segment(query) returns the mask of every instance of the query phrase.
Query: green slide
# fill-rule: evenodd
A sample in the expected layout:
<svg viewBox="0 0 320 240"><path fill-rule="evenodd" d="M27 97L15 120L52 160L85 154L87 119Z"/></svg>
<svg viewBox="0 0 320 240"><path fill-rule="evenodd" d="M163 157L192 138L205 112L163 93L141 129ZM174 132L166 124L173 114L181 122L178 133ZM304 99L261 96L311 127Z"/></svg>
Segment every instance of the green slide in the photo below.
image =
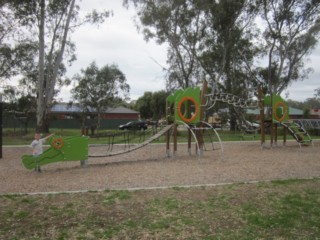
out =
<svg viewBox="0 0 320 240"><path fill-rule="evenodd" d="M55 162L72 161L78 161L87 160L88 156L88 138L83 136L76 136L72 137L64 137L66 138L58 137L54 137L49 140L51 146L39 156L35 157L31 155L22 155L22 161L23 165L28 169L33 169L40 166Z"/></svg>

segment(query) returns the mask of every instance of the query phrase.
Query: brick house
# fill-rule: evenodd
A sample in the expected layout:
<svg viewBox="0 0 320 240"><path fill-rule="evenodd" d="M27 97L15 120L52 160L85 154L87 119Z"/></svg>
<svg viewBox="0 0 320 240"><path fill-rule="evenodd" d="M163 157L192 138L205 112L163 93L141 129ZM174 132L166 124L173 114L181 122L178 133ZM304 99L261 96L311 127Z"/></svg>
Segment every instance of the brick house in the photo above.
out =
<svg viewBox="0 0 320 240"><path fill-rule="evenodd" d="M86 113L86 119L84 120L81 116L83 112L79 106L75 105L70 105L66 103L59 103L54 105L51 109L50 114L50 127L57 128L89 128L93 127L97 125L96 111L92 110ZM117 129L119 125L124 124L130 121L137 120L140 118L140 113L131 109L125 107L119 106L121 107L109 108L101 114L100 127L102 129Z"/></svg>
<svg viewBox="0 0 320 240"><path fill-rule="evenodd" d="M311 109L309 114L312 116L314 117L312 118L319 119L320 119L320 108L315 108L317 109Z"/></svg>
<svg viewBox="0 0 320 240"><path fill-rule="evenodd" d="M56 104L51 108L50 115L55 117L58 119L71 119L73 118L75 114L79 114L83 111L82 110L79 106L75 105L70 105L66 103L60 103ZM140 113L131 109L125 107L119 106L121 107L109 108L104 112L102 113L101 118L102 119L139 119L140 115ZM89 116L91 112L92 114L96 114L95 110L90 110L88 114Z"/></svg>

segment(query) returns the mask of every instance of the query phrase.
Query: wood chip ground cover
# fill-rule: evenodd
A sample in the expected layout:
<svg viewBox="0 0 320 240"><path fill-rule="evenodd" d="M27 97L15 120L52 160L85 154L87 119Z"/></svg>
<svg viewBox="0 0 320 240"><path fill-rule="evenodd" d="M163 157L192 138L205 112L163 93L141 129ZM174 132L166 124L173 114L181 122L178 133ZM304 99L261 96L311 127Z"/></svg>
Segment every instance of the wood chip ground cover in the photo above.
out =
<svg viewBox="0 0 320 240"><path fill-rule="evenodd" d="M179 145L177 156L170 158L165 157L165 145L151 145L131 153L111 158L89 159L87 167L81 168L79 162L62 162L43 166L41 174L25 169L21 163L21 156L30 152L28 147L4 147L3 157L0 161L0 239L224 239L317 239L320 235L319 225L320 219L320 160L320 141L315 141L313 146L299 148L296 142L288 142L286 147L281 146L262 150L258 142L223 143L224 153L219 150L205 152L201 159L189 154L185 145ZM101 153L106 151L104 147L90 148L90 152ZM49 192L57 192L60 194L46 194ZM255 184L241 184L249 181ZM81 193L69 193L73 191Z"/></svg>

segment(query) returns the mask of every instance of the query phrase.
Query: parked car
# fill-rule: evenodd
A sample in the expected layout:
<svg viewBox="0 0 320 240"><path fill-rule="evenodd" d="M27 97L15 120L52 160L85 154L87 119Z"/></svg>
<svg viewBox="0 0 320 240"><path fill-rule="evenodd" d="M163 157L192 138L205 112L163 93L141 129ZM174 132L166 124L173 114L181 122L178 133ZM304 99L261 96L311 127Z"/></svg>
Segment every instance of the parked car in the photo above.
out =
<svg viewBox="0 0 320 240"><path fill-rule="evenodd" d="M246 124L251 127L255 129L259 129L260 128L260 124L259 124L255 122L251 122L247 120L246 119Z"/></svg>
<svg viewBox="0 0 320 240"><path fill-rule="evenodd" d="M146 130L148 126L147 122L143 121L131 121L123 125L120 125L119 128L121 130Z"/></svg>

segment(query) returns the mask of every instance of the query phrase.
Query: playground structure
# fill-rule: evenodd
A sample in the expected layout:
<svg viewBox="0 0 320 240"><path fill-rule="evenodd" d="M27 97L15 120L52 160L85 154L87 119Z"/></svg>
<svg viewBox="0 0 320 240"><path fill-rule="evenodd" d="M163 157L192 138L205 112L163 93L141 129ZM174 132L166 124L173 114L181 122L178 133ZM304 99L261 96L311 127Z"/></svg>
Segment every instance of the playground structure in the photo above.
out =
<svg viewBox="0 0 320 240"><path fill-rule="evenodd" d="M133 145L129 144L129 132L125 131L121 134L125 140L124 149L117 151L112 151L114 142L115 134L110 134L108 137L109 141L108 148L104 153L88 154L88 138L84 136L82 137L72 137L68 138L54 137L50 139L50 148L45 151L40 156L34 157L31 155L26 155L22 156L22 162L27 169L33 169L39 166L55 162L72 161L81 161L81 165L85 165L88 158L97 158L110 157L131 152L146 146L160 138L161 136L165 135L167 140L167 156L171 156L176 154L177 144L177 133L178 125L184 125L188 130L188 145L189 153L191 153L191 134L194 138L198 155L202 154L202 151L207 149L204 143L204 131L210 131L215 133L218 137L222 148L221 141L218 134L212 126L203 121L204 111L204 105L202 104L205 100L206 82L204 84L204 90L201 92L199 87L195 88L189 88L185 90L178 90L173 96L169 96L167 100L168 106L167 110L169 111L173 104L173 115L168 111L167 118L167 125L147 139L144 138L144 132L139 132L143 137L139 140L144 139L141 143ZM170 139L173 134L174 144L174 150L173 154L169 153ZM213 150L213 141L211 141L212 147ZM196 111L193 113L190 111L192 110Z"/></svg>
<svg viewBox="0 0 320 240"><path fill-rule="evenodd" d="M24 166L28 169L34 169L37 167L51 163L55 162L64 161L81 161L81 165L84 165L86 160L88 159L88 138L83 136L76 136L74 137L68 137L64 138L58 137L51 137L49 140L50 144L50 148L46 150L40 156L24 155L22 157L22 162Z"/></svg>
<svg viewBox="0 0 320 240"><path fill-rule="evenodd" d="M145 140L143 131L143 142L131 146L129 142L129 132L123 132L124 139L126 143L124 149L117 151L112 151L116 134L108 134L109 139L108 148L104 153L88 155L88 137L84 136L63 138L59 137L54 137L50 139L50 145L52 146L39 156L26 155L22 156L22 162L27 169L33 169L39 166L55 162L64 161L80 161L82 166L86 164L86 160L90 157L95 158L110 157L131 152L146 146L165 135L166 139L166 153L168 157L176 156L178 145L178 127L184 127L187 131L187 146L190 156L192 143L194 143L196 148L196 155L201 156L205 150L223 150L222 142L218 133L212 126L205 121L205 111L213 107L217 101L225 102L237 108L243 108L252 107L253 101L250 99L246 100L231 94L219 93L215 93L207 94L207 82L203 80L202 90L198 87L192 88L188 88L184 90L180 89L166 98L166 126L159 131L154 132L152 136ZM270 130L270 145L277 144L278 134L278 127L282 126L284 130L283 137L284 146L285 145L287 132L289 132L300 145L305 144L313 144L309 134L305 131L303 127L289 120L289 109L285 101L279 95L267 96L263 96L261 89L258 89L258 100L260 112L260 116L261 146L265 148L266 130ZM214 134L217 138L221 146L215 149L211 135ZM208 134L212 149L207 149L205 140L209 140L205 136ZM247 122L243 115L237 111L236 112L245 124ZM169 148L173 139L173 151Z"/></svg>
<svg viewBox="0 0 320 240"><path fill-rule="evenodd" d="M261 146L264 147L266 146L266 133L268 129L270 133L270 147L273 147L273 145L277 145L278 135L278 127L281 126L283 127L283 145L286 145L287 133L288 131L298 143L300 147L303 145L313 145L312 139L302 125L295 122L289 119L289 108L285 100L281 98L281 96L275 94L271 96L263 96L262 90L259 87L258 92L258 96L260 113L261 131Z"/></svg>
<svg viewBox="0 0 320 240"><path fill-rule="evenodd" d="M207 97L206 93L207 89L207 82L203 80L202 92L199 87L193 88L188 88L184 90L180 89L166 98L166 117L167 125L173 125L173 153L171 153L170 148L170 134L171 133L167 132L166 137L166 148L167 156L175 156L177 151L178 126L183 126L187 129L188 133L187 137L188 151L191 155L191 150L192 136L194 140L196 147L196 152L198 156L202 155L204 150L207 150L205 146L204 135L205 131L209 132L213 132L217 137L220 143L220 149L223 151L221 140L216 130L209 124L204 121L205 113L205 108L207 101ZM212 150L214 150L213 143L211 140Z"/></svg>
<svg viewBox="0 0 320 240"><path fill-rule="evenodd" d="M211 125L204 122L205 111L213 107L217 101L226 103L233 106L237 114L239 128L243 122L246 126L246 131L256 132L258 129L252 127L245 118L239 109L253 107L254 101L251 99L244 99L228 93L216 93L206 94L207 84L205 80L201 92L199 87L193 89L188 87L186 90L178 90L167 98L167 124L173 124L174 133L173 138L174 145L173 156L177 149L177 126L182 125L186 126L188 130L188 148L190 153L191 141L191 136L193 136L196 142L197 154L200 156L205 148L203 138L204 131L211 128L218 137L222 149L222 144L219 135ZM312 139L302 125L292 121L289 118L289 108L286 102L278 95L273 94L272 97L268 96L263 96L261 88L258 88L258 105L260 112L260 124L261 146L266 147L266 132L270 131L270 146L277 145L278 135L278 127L283 126L283 144L286 145L287 133L288 131L301 147L303 145L313 145ZM167 132L167 154L170 155L170 136Z"/></svg>

